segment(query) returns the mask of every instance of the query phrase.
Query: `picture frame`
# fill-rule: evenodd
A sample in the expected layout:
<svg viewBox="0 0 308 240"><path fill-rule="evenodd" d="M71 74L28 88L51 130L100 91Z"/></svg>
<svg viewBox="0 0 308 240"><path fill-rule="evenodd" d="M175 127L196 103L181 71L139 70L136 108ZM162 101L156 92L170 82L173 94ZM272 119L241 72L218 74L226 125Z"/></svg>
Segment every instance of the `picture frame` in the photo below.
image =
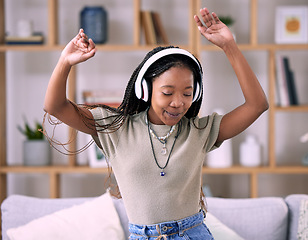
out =
<svg viewBox="0 0 308 240"><path fill-rule="evenodd" d="M308 43L308 6L279 6L276 8L275 31L275 42L278 44L303 44Z"/></svg>
<svg viewBox="0 0 308 240"><path fill-rule="evenodd" d="M108 167L106 158L105 157L102 152L96 144L95 142L93 143L92 143L88 149L89 165L90 167L95 168L101 168Z"/></svg>

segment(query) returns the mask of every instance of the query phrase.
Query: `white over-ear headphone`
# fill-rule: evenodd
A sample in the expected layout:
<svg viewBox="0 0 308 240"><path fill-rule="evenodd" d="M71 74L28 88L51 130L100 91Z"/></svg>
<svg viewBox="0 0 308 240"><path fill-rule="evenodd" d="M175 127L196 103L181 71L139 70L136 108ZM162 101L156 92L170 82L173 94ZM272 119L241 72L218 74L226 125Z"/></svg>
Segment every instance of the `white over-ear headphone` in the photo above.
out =
<svg viewBox="0 0 308 240"><path fill-rule="evenodd" d="M144 75L147 70L154 62L163 57L168 55L175 54L180 54L185 55L191 58L195 62L198 67L199 72L198 70L200 76L196 80L196 85L195 83L196 88L194 92L193 101L194 102L200 99L202 91L201 92L202 82L202 69L197 59L189 52L183 49L173 48L169 48L160 51L151 56L144 64L141 68L138 74L135 84L135 93L137 98L142 100L146 102L148 101L150 96L148 84L146 80L144 79Z"/></svg>

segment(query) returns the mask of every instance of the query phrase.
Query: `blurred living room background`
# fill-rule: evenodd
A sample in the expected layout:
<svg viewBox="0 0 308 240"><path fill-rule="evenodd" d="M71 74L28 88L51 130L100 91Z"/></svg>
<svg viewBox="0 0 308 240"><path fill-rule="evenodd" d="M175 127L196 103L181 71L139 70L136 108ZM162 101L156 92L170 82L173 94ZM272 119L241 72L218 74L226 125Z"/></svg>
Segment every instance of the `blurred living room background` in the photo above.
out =
<svg viewBox="0 0 308 240"><path fill-rule="evenodd" d="M233 22L231 28L238 44L258 78L270 101L270 109L264 114L247 130L225 144L224 152L213 154L210 158L228 158L229 162L222 161L221 166L211 166L206 158L204 165L203 183L208 194L213 196L238 198L272 196L286 196L290 194L301 193L308 194L308 165L307 161L308 145L302 138L308 131L308 71L307 64L308 56L307 37L308 21L307 0L227 0L155 0L100 0L83 1L51 0L0 0L1 15L0 52L2 69L1 78L2 96L1 129L2 133L1 148L1 164L0 168L2 188L2 196L16 194L40 197L84 197L97 196L105 192L106 168L90 165L92 147L77 155L73 161L66 155L60 153L54 149L51 150L51 163L47 166L26 166L24 162L24 146L25 136L19 131L18 126L24 126L26 120L32 128L36 122L42 123L44 114L43 105L45 93L49 79L64 46L77 34L81 24L81 14L85 7L103 7L106 15L106 42L97 44L98 50L95 57L84 63L78 65L73 71L70 93L77 103L84 103L86 94L102 94L106 102L115 103L121 101L126 85L132 73L147 52L160 43L150 45L145 37L145 29L141 20L140 11L152 11L158 13L169 44L183 47L193 52L201 61L204 73L204 98L200 115L204 116L215 111L226 113L242 103L244 99L232 69L223 52L201 38L192 21L192 16L199 13L198 9L205 6L220 16L231 18ZM282 23L276 17L280 6L284 6L282 17L293 7L304 9L304 13L296 18L306 30L306 35L300 36L292 42L280 42L277 30ZM297 103L282 104L278 80L278 66L280 57L288 60L295 85ZM246 139L252 136L256 139L260 155L254 166L246 166L240 150ZM23 21L31 25L31 31L44 39L34 44L27 44L20 39L9 41L4 40L9 36L19 36L18 27ZM58 126L55 137L64 143L69 137L69 129L65 126ZM83 147L91 138L78 132L76 149ZM52 127L47 123L48 134L52 135ZM55 188L56 193L51 196L51 187ZM255 156L248 154L246 161Z"/></svg>

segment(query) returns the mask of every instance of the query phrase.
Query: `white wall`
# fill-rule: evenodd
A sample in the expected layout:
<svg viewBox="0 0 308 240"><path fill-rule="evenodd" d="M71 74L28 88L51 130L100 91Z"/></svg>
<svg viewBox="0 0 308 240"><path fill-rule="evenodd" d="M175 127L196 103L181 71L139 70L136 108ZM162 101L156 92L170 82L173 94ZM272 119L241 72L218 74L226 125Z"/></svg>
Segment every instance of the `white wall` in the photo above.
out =
<svg viewBox="0 0 308 240"><path fill-rule="evenodd" d="M49 78L61 52L13 52L7 52L7 142L8 164L22 164L22 144L24 139L15 126L23 124L23 115L27 118L30 123L36 120L40 121L43 116L43 100ZM101 88L110 90L123 91L132 72L142 59L146 52L103 52L99 51L93 59L78 66L77 95L80 103L82 91ZM209 114L214 108L221 107L228 111L242 103L243 98L235 77L229 64L222 52L202 52L201 59L205 74L205 96L201 114ZM297 141L303 132L308 131L307 122L307 113L286 114L278 114L277 121L277 156L281 165L292 164L299 164L303 155L307 153L307 147ZM111 0L103 1L87 1L91 5L104 5L108 12L109 24L109 38L108 43L119 44L132 44L132 33L133 11L132 1ZM143 0L142 8L159 10L170 40L176 44L188 44L187 30L188 24L178 24L184 22L183 18L188 20L187 1L155 1ZM6 0L6 30L11 34L15 34L16 24L19 19L31 19L34 23L35 31L41 31L47 36L47 1L33 0L20 1L16 0ZM238 43L249 43L249 1L243 0L236 0L228 1L216 0L202 2L219 14L225 15L230 13L236 20L234 28ZM61 196L65 197L76 196L95 196L104 191L104 177L98 175L68 174L61 177ZM204 176L204 182L211 185L213 193L218 196L249 197L249 178L245 175L234 176L218 175ZM260 196L274 195L279 196L287 195L291 190L308 193L302 183L303 179L307 181L308 177L283 175L271 176L265 174L260 177ZM59 43L65 45L79 30L79 13L85 4L80 0L74 1L59 1ZM48 197L48 178L41 174L9 174L9 181L8 194L17 193L44 197ZM280 0L270 1L260 0L259 25L259 43L274 43L274 9L277 4L294 3L286 0ZM247 134L256 134L263 147L263 164L267 163L267 152L268 114L263 114L258 121L243 133L233 139L233 155L234 163L238 163L238 151L239 145ZM300 103L308 103L308 97L306 93L308 86L307 78L308 72L306 60L308 56L307 52L284 52L290 57L291 67L295 70L298 87ZM265 91L268 92L267 53L260 51L250 51L244 53L260 81ZM53 164L67 164L65 156L53 150ZM88 154L84 153L78 156L79 164L86 164ZM67 135L60 132L67 132L65 126L59 130L58 138L65 140ZM298 0L295 4L307 4L306 0ZM81 139L81 144L85 142L84 135Z"/></svg>

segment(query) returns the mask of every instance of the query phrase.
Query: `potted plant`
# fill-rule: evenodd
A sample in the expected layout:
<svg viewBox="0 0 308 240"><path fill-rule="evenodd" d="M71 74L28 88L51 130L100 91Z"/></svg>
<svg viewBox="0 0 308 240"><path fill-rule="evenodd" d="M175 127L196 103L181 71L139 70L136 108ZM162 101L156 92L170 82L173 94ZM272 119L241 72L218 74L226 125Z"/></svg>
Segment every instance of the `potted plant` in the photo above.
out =
<svg viewBox="0 0 308 240"><path fill-rule="evenodd" d="M230 16L219 16L220 21L221 21L226 25L229 27L231 27L233 25L234 21L234 19Z"/></svg>
<svg viewBox="0 0 308 240"><path fill-rule="evenodd" d="M26 120L25 122L24 129L20 126L18 126L18 130L24 135L25 135L27 139L24 142L23 146L24 164L28 166L38 166L49 165L50 163L50 147L48 141L46 141L44 135L42 131L42 126L40 123L36 122L34 128L31 128L27 122Z"/></svg>

